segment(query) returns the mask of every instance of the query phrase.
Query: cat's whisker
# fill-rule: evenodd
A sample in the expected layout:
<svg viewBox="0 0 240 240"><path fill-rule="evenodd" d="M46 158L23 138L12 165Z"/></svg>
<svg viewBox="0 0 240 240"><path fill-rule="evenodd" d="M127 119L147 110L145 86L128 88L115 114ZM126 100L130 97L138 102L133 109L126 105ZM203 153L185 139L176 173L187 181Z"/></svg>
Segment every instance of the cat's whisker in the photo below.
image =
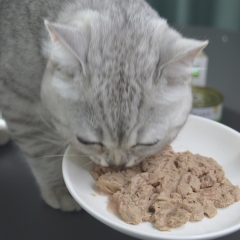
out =
<svg viewBox="0 0 240 240"><path fill-rule="evenodd" d="M89 168L90 169L92 162L90 159L89 162L80 166L79 171L81 171L84 167L88 166Z"/></svg>
<svg viewBox="0 0 240 240"><path fill-rule="evenodd" d="M64 143L66 142L61 140L61 138L60 140L58 136L53 134L49 132L47 132L41 129L42 128L34 127L37 129L41 130L42 134L43 132L45 136L46 134L46 138L47 137L53 138L49 140L58 141L60 144L60 142Z"/></svg>
<svg viewBox="0 0 240 240"><path fill-rule="evenodd" d="M184 28L184 26L182 26L180 30L178 31L182 33L182 31Z"/></svg>
<svg viewBox="0 0 240 240"><path fill-rule="evenodd" d="M41 159L48 158L59 157L63 157L64 155L65 154L61 155L52 155L44 156L32 159L33 160ZM78 155L80 154L76 155L73 155L69 154L71 155L65 155L70 157L71 156L77 157L78 156L88 156L86 155Z"/></svg>
<svg viewBox="0 0 240 240"><path fill-rule="evenodd" d="M50 129L57 134L55 136L54 133L50 133L42 130L42 129L40 130L47 134L51 135L52 137L57 138L58 142L60 140L58 139L59 137L57 130L46 121L41 114L40 112L39 115L44 124ZM66 144L67 145L71 142L70 139L69 139ZM40 129L39 127L38 129Z"/></svg>
<svg viewBox="0 0 240 240"><path fill-rule="evenodd" d="M90 171L92 165L90 163L87 168L87 171Z"/></svg>
<svg viewBox="0 0 240 240"><path fill-rule="evenodd" d="M57 141L42 137L38 136L35 135L34 137L38 138L47 142L53 143L53 144L64 147L65 145L66 147L66 143L65 142L61 142Z"/></svg>
<svg viewBox="0 0 240 240"><path fill-rule="evenodd" d="M45 131L42 129L37 127L33 127L39 130L41 130L41 132L42 132L47 135L48 135L53 138L55 138L57 139L55 140L59 140L59 136L56 134L54 134L50 132ZM56 139L52 139L54 140Z"/></svg>
<svg viewBox="0 0 240 240"><path fill-rule="evenodd" d="M50 129L56 131L53 126L50 125L43 117L41 113L39 113L39 115L44 124Z"/></svg>

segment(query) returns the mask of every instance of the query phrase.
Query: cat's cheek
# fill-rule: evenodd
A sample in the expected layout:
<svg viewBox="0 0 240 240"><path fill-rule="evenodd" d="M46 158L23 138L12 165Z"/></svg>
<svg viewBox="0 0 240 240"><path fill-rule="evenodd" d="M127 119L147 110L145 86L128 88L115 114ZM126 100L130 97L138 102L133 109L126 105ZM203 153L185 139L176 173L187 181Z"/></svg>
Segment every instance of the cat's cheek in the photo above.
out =
<svg viewBox="0 0 240 240"><path fill-rule="evenodd" d="M105 155L106 152L106 148L101 146L97 148L97 155L101 155L99 156Z"/></svg>

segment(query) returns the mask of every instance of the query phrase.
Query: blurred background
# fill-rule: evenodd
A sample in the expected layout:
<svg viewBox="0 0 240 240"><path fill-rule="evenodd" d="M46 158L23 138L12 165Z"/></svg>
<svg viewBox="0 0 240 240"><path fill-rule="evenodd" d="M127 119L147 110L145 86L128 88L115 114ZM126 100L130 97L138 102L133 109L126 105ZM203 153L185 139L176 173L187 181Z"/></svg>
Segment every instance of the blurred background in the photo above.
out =
<svg viewBox="0 0 240 240"><path fill-rule="evenodd" d="M192 82L193 86L193 108L191 113L220 121L240 132L240 110L239 106L240 98L240 70L239 66L240 60L240 0L146 0L159 14L162 17L166 19L169 24L180 32L183 36L202 40L209 39L209 45L204 49L204 53L200 56L196 56L193 66ZM211 101L207 103L207 99L211 99ZM225 100L215 100L216 98ZM207 88L211 88L210 92ZM214 93L215 89L218 93ZM217 106L216 101L219 103Z"/></svg>
<svg viewBox="0 0 240 240"><path fill-rule="evenodd" d="M170 25L181 26L195 26L210 27L225 30L236 31L240 31L240 0L146 0L150 5L157 10L161 17L166 18Z"/></svg>

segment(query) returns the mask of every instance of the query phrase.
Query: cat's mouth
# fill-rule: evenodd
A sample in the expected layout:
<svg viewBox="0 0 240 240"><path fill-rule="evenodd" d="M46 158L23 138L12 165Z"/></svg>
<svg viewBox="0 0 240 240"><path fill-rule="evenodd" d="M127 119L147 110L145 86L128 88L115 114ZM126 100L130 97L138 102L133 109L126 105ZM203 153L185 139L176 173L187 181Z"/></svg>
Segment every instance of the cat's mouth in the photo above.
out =
<svg viewBox="0 0 240 240"><path fill-rule="evenodd" d="M89 156L89 157L91 160L93 162L98 165L105 167L116 168L120 169L133 167L133 166L138 164L145 158L132 158L131 160L117 163L117 164L112 160L106 161L105 159L101 159L97 157L93 156Z"/></svg>

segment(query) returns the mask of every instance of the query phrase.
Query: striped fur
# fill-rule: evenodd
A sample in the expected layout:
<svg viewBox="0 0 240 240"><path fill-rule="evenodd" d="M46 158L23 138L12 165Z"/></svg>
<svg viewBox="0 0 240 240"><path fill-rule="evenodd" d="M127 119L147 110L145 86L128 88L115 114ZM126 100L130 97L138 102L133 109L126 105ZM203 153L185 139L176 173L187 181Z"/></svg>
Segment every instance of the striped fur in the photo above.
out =
<svg viewBox="0 0 240 240"><path fill-rule="evenodd" d="M80 208L70 196L64 184L61 171L61 156L69 143L97 164L108 165L122 165L131 166L139 162L145 157L156 153L172 141L185 122L191 107L191 84L190 73L192 61L196 54L208 43L184 38L174 30L143 0L23 0L20 5L18 0L0 0L0 107L6 119L13 138L22 150L26 157L39 185L44 199L50 206L68 211L76 210Z"/></svg>

